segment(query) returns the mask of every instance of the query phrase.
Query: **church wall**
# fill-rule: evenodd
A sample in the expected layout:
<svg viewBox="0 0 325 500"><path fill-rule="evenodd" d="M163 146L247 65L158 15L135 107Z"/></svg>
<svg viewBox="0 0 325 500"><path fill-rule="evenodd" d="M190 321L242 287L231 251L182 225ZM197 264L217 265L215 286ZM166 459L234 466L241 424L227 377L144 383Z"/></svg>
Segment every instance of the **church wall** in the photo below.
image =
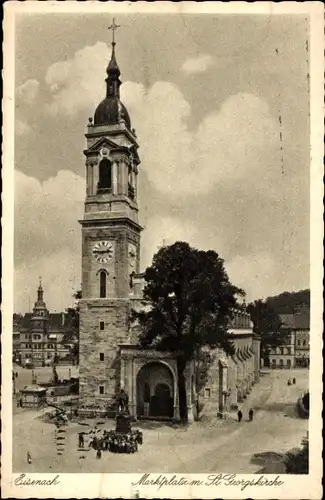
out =
<svg viewBox="0 0 325 500"><path fill-rule="evenodd" d="M118 356L119 350L118 345L122 343L128 342L129 308L129 302L126 300L103 300L82 300L80 303L80 396L82 400L106 400L111 398L119 388L120 374L120 362ZM100 330L100 322L104 322L104 330ZM104 360L100 362L100 353L104 353ZM100 394L100 386L104 386L104 394Z"/></svg>
<svg viewBox="0 0 325 500"><path fill-rule="evenodd" d="M201 388L198 394L199 400L199 404L204 406L202 410L201 409L201 414L209 414L213 413L215 416L219 410L220 393L219 380L220 376L219 367L219 360L225 357L224 352L220 349L214 349L211 353L214 358L212 363L209 369L206 382L203 388Z"/></svg>
<svg viewBox="0 0 325 500"><path fill-rule="evenodd" d="M256 381L256 367L259 362L255 355L250 350L253 346L253 337L246 335L238 335L233 340L236 353L232 358L228 356L220 349L216 349L212 351L214 358L213 362L209 369L207 381L199 393L199 402L204 405L201 414L212 414L216 416L219 411L229 410L236 407L250 391L253 385ZM237 352L245 353L245 357L238 359ZM226 379L227 380L221 380L221 372ZM222 372L222 366L220 359L225 366ZM227 391L227 396L223 395L223 391Z"/></svg>

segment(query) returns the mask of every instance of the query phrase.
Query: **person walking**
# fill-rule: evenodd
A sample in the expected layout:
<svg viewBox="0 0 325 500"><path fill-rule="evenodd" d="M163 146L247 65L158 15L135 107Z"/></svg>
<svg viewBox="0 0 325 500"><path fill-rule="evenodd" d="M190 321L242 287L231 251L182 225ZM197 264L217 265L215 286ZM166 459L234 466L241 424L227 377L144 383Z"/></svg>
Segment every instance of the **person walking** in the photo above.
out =
<svg viewBox="0 0 325 500"><path fill-rule="evenodd" d="M290 386L291 386L291 379L288 379L287 385Z"/></svg>
<svg viewBox="0 0 325 500"><path fill-rule="evenodd" d="M84 446L84 438L82 433L79 433L79 448L83 448Z"/></svg>
<svg viewBox="0 0 325 500"><path fill-rule="evenodd" d="M253 417L254 413L253 409L250 409L249 412L249 421L253 421Z"/></svg>
<svg viewBox="0 0 325 500"><path fill-rule="evenodd" d="M28 464L31 464L32 462L32 458L30 453L28 450L27 455L27 460Z"/></svg>
<svg viewBox="0 0 325 500"><path fill-rule="evenodd" d="M296 383L296 379L294 377L292 381L293 385L297 384Z"/></svg>
<svg viewBox="0 0 325 500"><path fill-rule="evenodd" d="M239 410L237 414L238 416L238 422L241 422L243 415L241 410Z"/></svg>

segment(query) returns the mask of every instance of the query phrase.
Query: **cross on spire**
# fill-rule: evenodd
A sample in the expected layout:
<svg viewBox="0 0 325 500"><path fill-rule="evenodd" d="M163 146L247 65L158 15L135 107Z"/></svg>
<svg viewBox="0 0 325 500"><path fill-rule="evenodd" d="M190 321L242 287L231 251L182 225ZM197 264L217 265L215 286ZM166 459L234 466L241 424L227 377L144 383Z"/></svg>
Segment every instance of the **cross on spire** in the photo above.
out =
<svg viewBox="0 0 325 500"><path fill-rule="evenodd" d="M42 278L43 277L39 276L39 285L41 288L42 284Z"/></svg>
<svg viewBox="0 0 325 500"><path fill-rule="evenodd" d="M113 20L112 25L108 27L108 30L112 29L112 44L114 47L115 43L115 31L120 27L122 26L120 25L115 24L115 18L113 18Z"/></svg>

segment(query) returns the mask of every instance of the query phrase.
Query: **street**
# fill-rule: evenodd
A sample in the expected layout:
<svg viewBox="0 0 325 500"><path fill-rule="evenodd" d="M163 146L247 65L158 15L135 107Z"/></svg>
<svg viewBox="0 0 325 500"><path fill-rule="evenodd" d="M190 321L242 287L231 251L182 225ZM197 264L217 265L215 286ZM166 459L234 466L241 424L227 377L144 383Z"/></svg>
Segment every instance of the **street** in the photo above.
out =
<svg viewBox="0 0 325 500"><path fill-rule="evenodd" d="M45 383L49 382L52 378L53 372L51 367L35 367L33 370L25 368L15 364L13 366L13 372L18 374L15 380L15 386L16 392L22 389L26 386L32 384L32 372L36 377L37 383ZM71 377L78 377L78 367L70 365L58 365L56 369L59 379L67 379Z"/></svg>
<svg viewBox="0 0 325 500"><path fill-rule="evenodd" d="M102 472L147 472L152 471L188 473L211 473L215 472L254 473L266 469L265 472L284 472L282 464L279 464L278 455L300 445L302 438L307 435L308 421L297 417L295 407L298 396L309 388L309 370L273 370L262 374L260 382L255 385L252 392L242 407L244 416L241 423L237 422L236 413L228 415L227 420L219 420L196 422L187 428L155 422L137 422L132 426L143 431L143 444L135 455L115 454L103 452L101 460L96 460L96 452L92 449L81 452L77 449L77 432L90 429L71 422L65 429L61 455L57 456L57 447L55 439L55 425L41 421L42 410L37 413L27 410L13 416L13 470L19 472ZM108 429L115 427L114 420L107 420L101 427ZM252 407L255 413L253 422L248 422L248 410ZM288 377L296 377L296 385L287 386ZM26 461L26 455L29 450L32 456L32 464L28 465Z"/></svg>

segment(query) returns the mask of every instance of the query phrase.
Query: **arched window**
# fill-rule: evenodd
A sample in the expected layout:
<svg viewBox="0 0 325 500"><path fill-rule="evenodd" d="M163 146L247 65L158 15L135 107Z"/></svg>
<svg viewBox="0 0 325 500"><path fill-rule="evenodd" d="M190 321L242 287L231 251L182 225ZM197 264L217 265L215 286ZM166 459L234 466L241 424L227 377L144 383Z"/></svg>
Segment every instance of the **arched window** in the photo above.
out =
<svg viewBox="0 0 325 500"><path fill-rule="evenodd" d="M100 162L99 167L99 174L98 191L111 191L112 187L112 166L110 161L105 158Z"/></svg>
<svg viewBox="0 0 325 500"><path fill-rule="evenodd" d="M106 273L105 271L101 271L100 274L100 298L105 298L106 296Z"/></svg>

